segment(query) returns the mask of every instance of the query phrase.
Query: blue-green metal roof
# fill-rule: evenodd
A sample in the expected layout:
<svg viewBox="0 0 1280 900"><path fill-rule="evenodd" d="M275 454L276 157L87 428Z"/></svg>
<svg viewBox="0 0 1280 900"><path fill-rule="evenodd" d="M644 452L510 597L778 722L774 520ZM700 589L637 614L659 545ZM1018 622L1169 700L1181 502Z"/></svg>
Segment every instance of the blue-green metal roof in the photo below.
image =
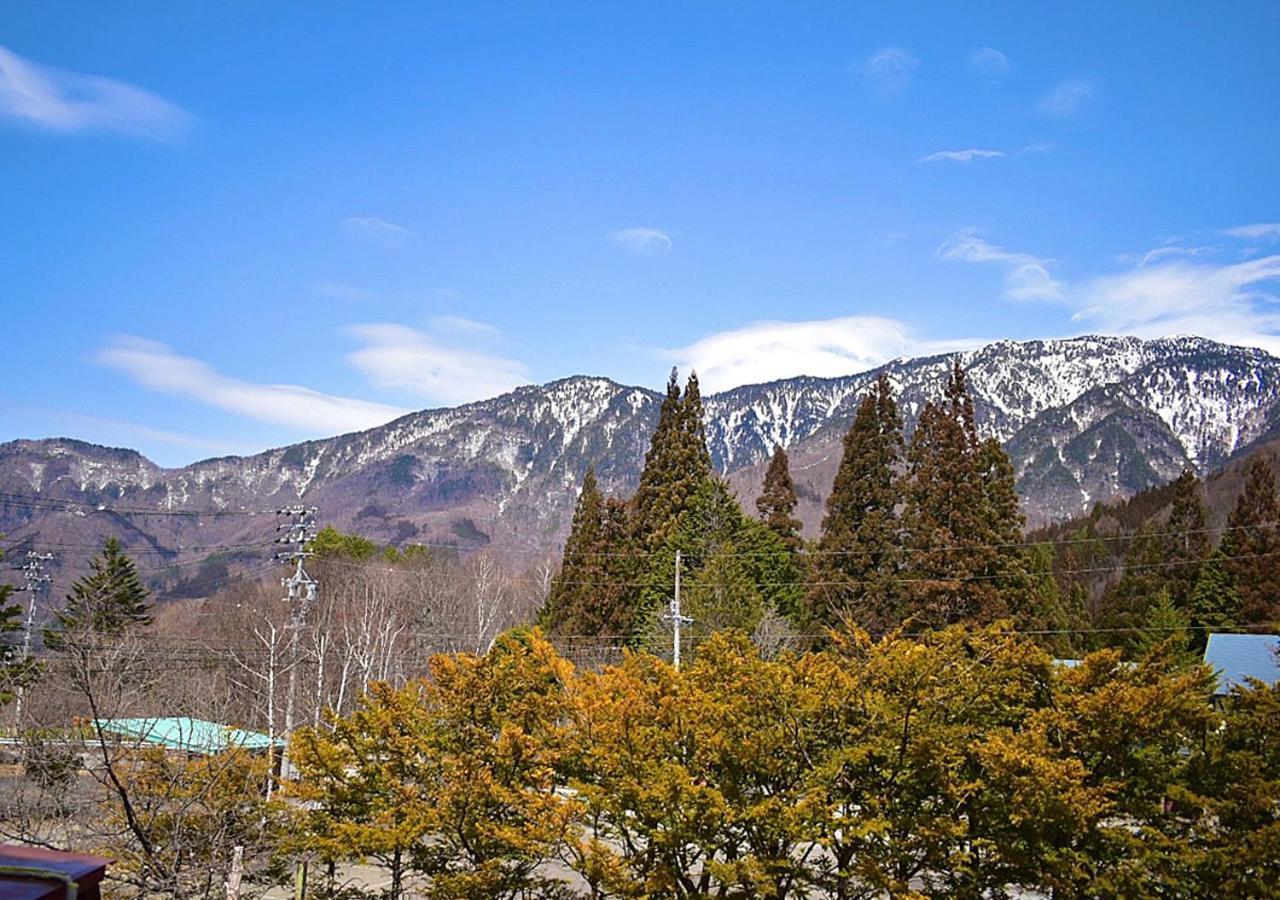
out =
<svg viewBox="0 0 1280 900"><path fill-rule="evenodd" d="M104 732L171 749L207 755L221 752L234 747L250 750L265 750L273 743L266 734L240 729L205 720L182 717L162 717L158 718L127 718L98 720L98 724ZM283 740L277 739L273 742L278 747L285 745Z"/></svg>
<svg viewBox="0 0 1280 900"><path fill-rule="evenodd" d="M1204 655L1204 661L1215 669L1218 676L1218 694L1227 694L1233 686L1246 686L1246 679L1253 678L1268 684L1275 684L1280 678L1280 636L1272 634L1235 634L1213 633L1209 635Z"/></svg>

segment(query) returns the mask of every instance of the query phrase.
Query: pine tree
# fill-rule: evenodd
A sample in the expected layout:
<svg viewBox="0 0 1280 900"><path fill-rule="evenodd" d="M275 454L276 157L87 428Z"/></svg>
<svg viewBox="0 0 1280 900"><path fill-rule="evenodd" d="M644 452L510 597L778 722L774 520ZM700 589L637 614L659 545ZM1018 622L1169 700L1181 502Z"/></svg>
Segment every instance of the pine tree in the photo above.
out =
<svg viewBox="0 0 1280 900"><path fill-rule="evenodd" d="M1204 645L1207 634L1222 626L1235 626L1240 614L1241 598L1228 567L1228 560L1222 549L1218 549L1211 554L1200 568L1198 579L1189 599L1188 610L1192 623L1197 630L1197 640L1200 647Z"/></svg>
<svg viewBox="0 0 1280 900"><path fill-rule="evenodd" d="M124 552L118 540L113 537L106 540L100 553L90 560L91 573L73 583L65 608L57 614L58 627L45 632L45 644L54 650L61 647L67 634L74 631L88 631L98 634L117 635L133 627L148 625L152 620L148 591L143 585L134 563Z"/></svg>
<svg viewBox="0 0 1280 900"><path fill-rule="evenodd" d="M653 435L638 488L633 498L633 530L640 548L655 549L663 545L673 529L677 527L697 491L713 474L705 437L702 405L696 375L691 374L682 399L677 380L677 371L673 369L668 383L667 394L662 405L658 424Z"/></svg>
<svg viewBox="0 0 1280 900"><path fill-rule="evenodd" d="M887 377L882 374L860 403L852 425L844 437L842 458L828 499L813 569L813 584L807 603L812 620L834 626L847 618L878 632L898 623L896 580L900 564L899 536L896 512L901 496L896 473L903 449L902 424Z"/></svg>
<svg viewBox="0 0 1280 900"><path fill-rule="evenodd" d="M1173 484L1173 499L1169 517L1163 528L1163 561L1168 567L1164 573L1172 601L1180 609L1187 609L1191 594L1195 587L1200 567L1209 551L1209 537L1207 529L1208 511L1202 499L1199 479L1191 470L1185 470Z"/></svg>
<svg viewBox="0 0 1280 900"><path fill-rule="evenodd" d="M762 492L755 502L761 521L789 547L797 551L802 543L800 535L801 523L794 516L797 500L794 483L790 475L788 458L783 448L778 445L772 456L764 478Z"/></svg>
<svg viewBox="0 0 1280 900"><path fill-rule="evenodd" d="M957 359L945 390L943 404L926 403L908 449L902 520L906 538L910 612L917 623L931 628L962 621L987 622L1010 615L1026 602L1028 582L1021 549L1015 545L1022 523L1008 459L994 441L980 442L977 436L973 404L967 390L964 374Z"/></svg>
<svg viewBox="0 0 1280 900"><path fill-rule="evenodd" d="M542 624L553 634L583 636L627 633L632 626L633 608L627 603L623 586L628 576L626 504L621 501L603 496L592 468L586 472L566 544L561 569L553 581L541 617Z"/></svg>
<svg viewBox="0 0 1280 900"><path fill-rule="evenodd" d="M1234 581L1240 596L1239 624L1272 628L1280 619L1280 502L1274 470L1263 456L1255 455L1247 468L1245 485L1229 518L1222 543L1227 569Z"/></svg>
<svg viewBox="0 0 1280 900"><path fill-rule="evenodd" d="M1191 623L1186 612L1175 603L1169 589L1161 589L1156 594L1148 608L1140 630L1136 634L1133 643L1136 656L1142 656L1167 642L1171 642L1174 653L1188 662L1191 655Z"/></svg>

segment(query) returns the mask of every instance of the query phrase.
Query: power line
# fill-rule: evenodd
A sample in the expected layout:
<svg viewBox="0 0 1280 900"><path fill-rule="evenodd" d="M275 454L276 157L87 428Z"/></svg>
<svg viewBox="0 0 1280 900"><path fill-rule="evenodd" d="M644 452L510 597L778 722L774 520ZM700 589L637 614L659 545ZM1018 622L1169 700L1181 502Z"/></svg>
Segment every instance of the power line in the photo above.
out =
<svg viewBox="0 0 1280 900"><path fill-rule="evenodd" d="M275 513L269 510L228 510L224 509L202 510L169 510L108 504L104 501L95 503L62 498L54 498L0 491L0 504L22 506L53 511L64 511L135 516L172 516L204 518L269 516Z"/></svg>

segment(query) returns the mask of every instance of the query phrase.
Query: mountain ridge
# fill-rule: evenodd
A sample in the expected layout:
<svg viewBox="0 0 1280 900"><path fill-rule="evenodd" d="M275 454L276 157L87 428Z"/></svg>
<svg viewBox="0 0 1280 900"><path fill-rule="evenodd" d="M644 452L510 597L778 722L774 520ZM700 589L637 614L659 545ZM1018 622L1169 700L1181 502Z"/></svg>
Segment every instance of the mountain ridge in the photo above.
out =
<svg viewBox="0 0 1280 900"><path fill-rule="evenodd" d="M1035 525L1080 514L1098 501L1126 496L1174 477L1187 465L1205 474L1280 425L1280 360L1254 348L1235 347L1189 336L1153 340L1091 335L1068 339L998 341L972 350L893 360L871 371L832 377L800 376L730 389L705 396L707 437L714 463L749 504L775 445L787 446L801 498L800 517L813 535L839 456L839 443L865 387L883 372L896 391L908 432L926 401L937 398L953 361L965 367L981 433L999 438L1011 454L1029 521ZM217 456L175 468L160 467L130 448L108 448L73 439L12 440L0 445L0 491L94 504L106 501L159 510L259 510L304 501L321 507L324 520L390 542L451 542L466 547L498 543L554 552L566 529L583 471L593 465L605 491L625 494L635 487L662 394L601 376L575 375L460 406L414 411L375 428L268 449L248 456ZM14 539L50 540L61 535L89 541L101 536L84 521L0 503L0 529ZM139 528L157 546L178 548L190 529L158 520ZM262 529L220 521L204 525L206 535L224 542L249 538Z"/></svg>

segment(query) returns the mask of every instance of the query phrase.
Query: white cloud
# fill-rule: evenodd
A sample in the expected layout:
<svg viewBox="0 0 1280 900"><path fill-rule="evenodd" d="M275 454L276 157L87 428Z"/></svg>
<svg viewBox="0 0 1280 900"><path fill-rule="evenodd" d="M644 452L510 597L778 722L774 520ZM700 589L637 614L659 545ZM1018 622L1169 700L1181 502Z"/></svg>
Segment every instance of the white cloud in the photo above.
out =
<svg viewBox="0 0 1280 900"><path fill-rule="evenodd" d="M1096 88L1089 82L1081 80L1068 80L1058 84L1041 97L1037 107L1041 112L1052 116L1067 117L1074 115L1081 110L1096 94Z"/></svg>
<svg viewBox="0 0 1280 900"><path fill-rule="evenodd" d="M1218 248L1184 245L1175 237L1142 254L1124 254L1116 259L1131 265L1128 269L1071 284L1054 279L1048 272L1050 261L994 245L967 229L949 238L937 251L943 259L999 266L1005 270L1005 295L1011 299L1036 299L1056 302L1070 311L1073 321L1092 331L1148 338L1192 334L1228 343L1259 347L1280 356L1280 253L1236 262L1224 262L1214 258Z"/></svg>
<svg viewBox="0 0 1280 900"><path fill-rule="evenodd" d="M257 384L222 375L204 361L180 355L164 344L132 336L116 336L95 357L99 364L125 372L145 388L161 393L189 398L206 405L257 420L299 429L316 434L329 434L359 430L382 424L403 414L406 410L378 403L326 394L297 385Z"/></svg>
<svg viewBox="0 0 1280 900"><path fill-rule="evenodd" d="M947 161L966 163L979 159L985 159L1000 158L1006 155L1003 151L990 149L981 149L971 148L960 150L948 150L938 151L920 158L919 162L925 163Z"/></svg>
<svg viewBox="0 0 1280 900"><path fill-rule="evenodd" d="M403 246L416 238L418 234L411 229L388 221L378 217L350 217L344 220L344 224L349 234L391 247Z"/></svg>
<svg viewBox="0 0 1280 900"><path fill-rule="evenodd" d="M989 47L983 47L972 52L968 59L970 68L983 75L990 77L997 77L1008 73L1012 67L1011 62L1005 54L997 49Z"/></svg>
<svg viewBox="0 0 1280 900"><path fill-rule="evenodd" d="M1047 154L1053 151L1055 144L1051 142L1036 142L1024 146L1018 150L1016 155L1019 156Z"/></svg>
<svg viewBox="0 0 1280 900"><path fill-rule="evenodd" d="M38 128L67 134L113 132L166 141L176 139L192 124L193 118L178 106L152 93L124 82L100 76L82 74L35 63L0 45L0 118L9 118Z"/></svg>
<svg viewBox="0 0 1280 900"><path fill-rule="evenodd" d="M473 347L459 347L446 343L438 336L397 324L374 323L352 326L346 330L366 345L348 355L347 360L380 388L406 391L437 402L452 405L495 396L530 381L529 371L521 362ZM453 317L438 317L435 323L439 330L476 334L479 323ZM483 326L485 335L497 332L489 326Z"/></svg>
<svg viewBox="0 0 1280 900"><path fill-rule="evenodd" d="M1257 223L1224 229L1222 233L1228 236L1245 240L1264 241L1271 241L1280 240L1280 223Z"/></svg>
<svg viewBox="0 0 1280 900"><path fill-rule="evenodd" d="M468 336L501 337L501 331L491 324L453 315L435 315L429 321L431 326L436 332Z"/></svg>
<svg viewBox="0 0 1280 900"><path fill-rule="evenodd" d="M1148 337L1176 334L1193 334L1233 343L1262 347L1273 353L1280 353L1280 309L1273 285L1280 281L1280 254L1231 264L1219 264L1178 259L1138 267L1128 272L1094 278L1071 295L1075 321L1091 323L1106 330Z"/></svg>
<svg viewBox="0 0 1280 900"><path fill-rule="evenodd" d="M938 255L943 259L970 263L991 264L1001 267L1005 274L1005 297L1016 300L1058 300L1063 298L1063 285L1050 274L1049 268L1054 262L1023 252L1011 251L988 242L970 228L951 235L938 249Z"/></svg>
<svg viewBox="0 0 1280 900"><path fill-rule="evenodd" d="M669 234L659 229L648 227L633 227L614 231L609 238L617 245L631 252L644 255L663 255L669 253L674 245Z"/></svg>
<svg viewBox="0 0 1280 900"><path fill-rule="evenodd" d="M824 320L792 322L761 321L736 329L707 336L688 346L664 352L682 368L696 371L705 391L718 391L744 384L760 383L804 374L821 377L839 376L869 370L898 357L942 352L982 345L982 340L926 341L914 337L904 323L884 317L851 316Z"/></svg>
<svg viewBox="0 0 1280 900"><path fill-rule="evenodd" d="M882 48L873 53L864 63L861 70L863 74L869 77L883 80L896 81L908 79L913 72L919 68L920 61L904 48L890 46Z"/></svg>
<svg viewBox="0 0 1280 900"><path fill-rule="evenodd" d="M318 282L312 286L313 292L332 298L352 302L367 302L377 298L377 293L362 287L338 282Z"/></svg>

